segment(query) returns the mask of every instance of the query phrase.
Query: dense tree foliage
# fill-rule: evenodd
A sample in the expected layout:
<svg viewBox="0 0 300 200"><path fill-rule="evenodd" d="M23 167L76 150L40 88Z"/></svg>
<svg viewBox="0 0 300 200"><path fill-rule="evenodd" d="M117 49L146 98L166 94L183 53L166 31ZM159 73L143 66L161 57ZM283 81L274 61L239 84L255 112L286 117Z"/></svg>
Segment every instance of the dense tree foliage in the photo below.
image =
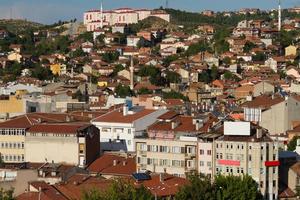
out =
<svg viewBox="0 0 300 200"><path fill-rule="evenodd" d="M188 97L185 96L181 93L177 92L173 90L169 92L163 92L163 98L166 99L181 99L185 101L188 101L189 100Z"/></svg>
<svg viewBox="0 0 300 200"><path fill-rule="evenodd" d="M288 143L287 148L288 146L288 151L294 151L296 148L297 144L297 140L300 139L300 137L298 136L294 136L290 142Z"/></svg>
<svg viewBox="0 0 300 200"><path fill-rule="evenodd" d="M103 61L104 61L108 63L112 63L118 60L119 58L119 53L117 52L109 52L102 54L102 56Z"/></svg>
<svg viewBox="0 0 300 200"><path fill-rule="evenodd" d="M180 189L176 196L176 199L187 200L259 200L263 199L261 193L259 192L257 183L248 175L242 176L224 176L220 175L216 177L213 183L211 182L210 178L201 175L193 174L189 176L190 184L185 186Z"/></svg>
<svg viewBox="0 0 300 200"><path fill-rule="evenodd" d="M115 92L118 97L124 98L129 96L133 96L134 94L132 90L131 90L129 86L125 85L123 85L119 84L115 89Z"/></svg>
<svg viewBox="0 0 300 200"><path fill-rule="evenodd" d="M2 187L0 190L0 199L3 200L15 200L15 198L13 196L14 189L4 190Z"/></svg>
<svg viewBox="0 0 300 200"><path fill-rule="evenodd" d="M210 52L212 51L208 44L209 43L204 42L206 41L201 41L203 42L200 42L190 45L186 52L186 55L189 56L194 55L202 51L210 51Z"/></svg>

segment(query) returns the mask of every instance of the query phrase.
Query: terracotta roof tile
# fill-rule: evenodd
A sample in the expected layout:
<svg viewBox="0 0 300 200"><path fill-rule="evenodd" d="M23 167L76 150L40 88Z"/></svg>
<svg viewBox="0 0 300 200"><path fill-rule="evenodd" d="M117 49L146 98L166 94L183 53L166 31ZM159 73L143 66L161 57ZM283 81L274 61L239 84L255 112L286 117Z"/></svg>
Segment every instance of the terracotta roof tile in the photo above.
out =
<svg viewBox="0 0 300 200"><path fill-rule="evenodd" d="M94 173L107 174L109 174L117 176L131 176L135 171L136 173L136 163L134 158L126 158L121 156L109 154L105 154L99 158L92 163L88 168L88 170ZM114 162L116 162L115 165L114 167Z"/></svg>

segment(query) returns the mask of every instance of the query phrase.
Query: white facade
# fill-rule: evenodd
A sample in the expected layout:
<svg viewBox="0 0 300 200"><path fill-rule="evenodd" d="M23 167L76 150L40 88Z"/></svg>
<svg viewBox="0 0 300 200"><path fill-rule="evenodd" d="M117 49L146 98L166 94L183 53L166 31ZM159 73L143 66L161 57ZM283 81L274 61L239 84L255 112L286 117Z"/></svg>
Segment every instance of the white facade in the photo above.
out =
<svg viewBox="0 0 300 200"><path fill-rule="evenodd" d="M141 9L143 10L136 10L129 8L119 8L121 9L117 9L103 12L103 25L106 25L111 26L117 24L133 24L148 17L153 16L158 17L165 20L169 22L170 20L170 15L166 13L162 12L156 12L149 10ZM101 11L99 10L92 10L84 13L84 25L86 25L88 31L93 31L101 27Z"/></svg>
<svg viewBox="0 0 300 200"><path fill-rule="evenodd" d="M128 123L112 122L103 122L95 120L92 121L92 124L96 126L100 131L100 144L101 151L116 151L135 152L135 143L134 138L143 135L148 126L154 123L160 115L164 114L167 110L157 110L147 115Z"/></svg>

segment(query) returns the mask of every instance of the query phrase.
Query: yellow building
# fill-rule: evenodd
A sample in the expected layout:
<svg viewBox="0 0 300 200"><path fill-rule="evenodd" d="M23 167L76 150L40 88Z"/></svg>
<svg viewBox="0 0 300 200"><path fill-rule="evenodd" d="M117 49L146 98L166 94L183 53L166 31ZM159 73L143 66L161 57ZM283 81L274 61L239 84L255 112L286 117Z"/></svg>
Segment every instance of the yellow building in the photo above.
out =
<svg viewBox="0 0 300 200"><path fill-rule="evenodd" d="M0 113L1 115L5 115L12 116L25 113L26 111L26 104L20 94L16 95L6 96L0 96Z"/></svg>
<svg viewBox="0 0 300 200"><path fill-rule="evenodd" d="M50 64L50 69L53 75L58 75L58 76L62 75L66 73L66 65L62 64L52 64L51 66Z"/></svg>
<svg viewBox="0 0 300 200"><path fill-rule="evenodd" d="M108 85L107 81L99 81L98 84L99 87L106 87Z"/></svg>
<svg viewBox="0 0 300 200"><path fill-rule="evenodd" d="M285 56L296 56L297 54L297 47L292 45L291 45L285 48Z"/></svg>
<svg viewBox="0 0 300 200"><path fill-rule="evenodd" d="M14 52L10 54L9 54L7 58L8 58L9 61L15 61L20 63L22 58L22 57L23 56L18 53Z"/></svg>

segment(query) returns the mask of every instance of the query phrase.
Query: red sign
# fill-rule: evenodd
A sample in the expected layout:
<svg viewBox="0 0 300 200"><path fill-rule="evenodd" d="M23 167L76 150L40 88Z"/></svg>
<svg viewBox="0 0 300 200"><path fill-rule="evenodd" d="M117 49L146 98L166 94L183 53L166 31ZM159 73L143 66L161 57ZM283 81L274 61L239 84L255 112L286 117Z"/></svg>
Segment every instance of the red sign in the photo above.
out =
<svg viewBox="0 0 300 200"><path fill-rule="evenodd" d="M280 162L278 161L265 161L265 166L269 167L278 166L280 165Z"/></svg>
<svg viewBox="0 0 300 200"><path fill-rule="evenodd" d="M230 160L218 160L218 164L221 165L238 166L240 166L240 161Z"/></svg>

